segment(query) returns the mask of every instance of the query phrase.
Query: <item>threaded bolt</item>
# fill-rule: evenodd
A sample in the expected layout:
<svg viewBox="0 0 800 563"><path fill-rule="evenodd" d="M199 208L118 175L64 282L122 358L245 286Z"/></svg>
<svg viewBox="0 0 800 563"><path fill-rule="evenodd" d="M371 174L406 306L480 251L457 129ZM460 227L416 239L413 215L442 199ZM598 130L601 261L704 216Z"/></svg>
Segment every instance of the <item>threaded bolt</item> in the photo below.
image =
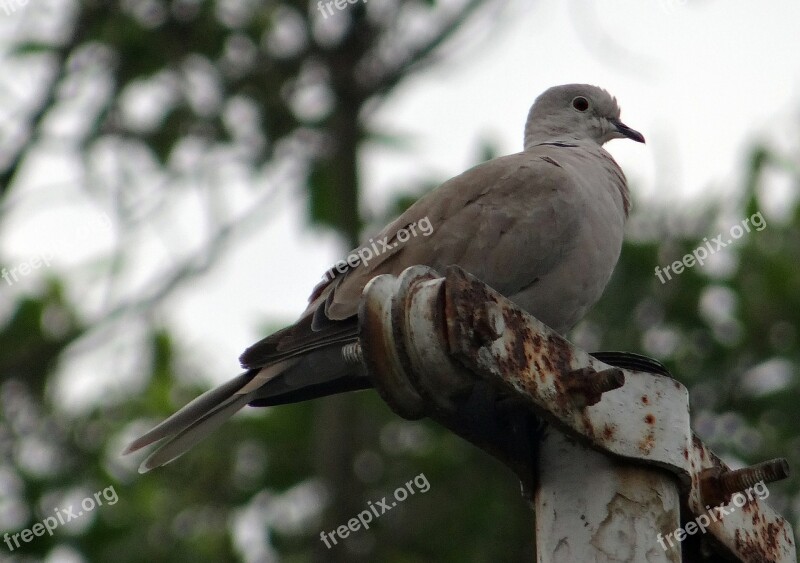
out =
<svg viewBox="0 0 800 563"><path fill-rule="evenodd" d="M350 365L360 365L363 361L363 352L361 346L360 341L356 341L344 345L341 349L341 354L344 361Z"/></svg>
<svg viewBox="0 0 800 563"><path fill-rule="evenodd" d="M565 391L571 395L574 403L581 407L593 405L600 401L603 393L622 387L625 381L624 373L618 368L610 368L598 372L590 367L583 367L563 375L562 381L565 387Z"/></svg>
<svg viewBox="0 0 800 563"><path fill-rule="evenodd" d="M767 461L751 466L736 470L724 472L719 477L719 488L725 495L743 491L751 487L760 482L769 483L778 481L786 478L790 475L790 470L788 462L785 458L777 458L772 460Z"/></svg>
<svg viewBox="0 0 800 563"><path fill-rule="evenodd" d="M601 394L618 388L624 385L625 379L622 370L618 368L610 368L598 372L589 378L585 388L591 392Z"/></svg>

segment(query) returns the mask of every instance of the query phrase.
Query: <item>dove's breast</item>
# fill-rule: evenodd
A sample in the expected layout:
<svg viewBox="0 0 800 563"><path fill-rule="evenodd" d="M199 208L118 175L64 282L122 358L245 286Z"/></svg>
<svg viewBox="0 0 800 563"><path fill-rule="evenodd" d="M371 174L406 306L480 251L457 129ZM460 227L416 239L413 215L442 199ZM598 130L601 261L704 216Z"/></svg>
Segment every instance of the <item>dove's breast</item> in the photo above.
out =
<svg viewBox="0 0 800 563"><path fill-rule="evenodd" d="M563 209L558 210L559 215L570 223L570 228L562 231L556 245L563 249L561 257L548 272L510 296L512 300L558 332L564 333L577 323L600 298L612 274L620 254L628 205L628 197L624 174L610 155L601 148L592 151L563 148L550 156L574 181L569 183L573 193L561 199Z"/></svg>

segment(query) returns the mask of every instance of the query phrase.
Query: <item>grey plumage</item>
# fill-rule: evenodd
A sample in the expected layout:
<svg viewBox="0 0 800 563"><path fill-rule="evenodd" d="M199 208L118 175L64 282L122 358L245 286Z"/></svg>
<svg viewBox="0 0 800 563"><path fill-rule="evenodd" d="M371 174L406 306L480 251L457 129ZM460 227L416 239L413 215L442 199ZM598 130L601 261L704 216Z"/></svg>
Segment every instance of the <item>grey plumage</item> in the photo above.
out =
<svg viewBox="0 0 800 563"><path fill-rule="evenodd" d="M630 201L623 172L601 145L611 139L626 137L644 143L642 135L621 123L616 100L596 86L574 84L551 88L538 97L528 116L522 152L487 161L449 180L419 200L373 239L388 237L390 244L401 229L424 220L433 226L429 236L414 236L363 263L336 271L313 290L308 307L296 323L252 345L239 358L247 372L198 398L130 445L126 454L165 438L170 440L142 464L141 472L170 461L194 445L244 405L262 406L286 403L370 386L368 380L340 357L341 346L358 338L356 316L361 293L368 280L380 274L398 275L407 267L421 263L439 270L456 263L559 332L565 332L581 319L602 294L619 256Z"/></svg>

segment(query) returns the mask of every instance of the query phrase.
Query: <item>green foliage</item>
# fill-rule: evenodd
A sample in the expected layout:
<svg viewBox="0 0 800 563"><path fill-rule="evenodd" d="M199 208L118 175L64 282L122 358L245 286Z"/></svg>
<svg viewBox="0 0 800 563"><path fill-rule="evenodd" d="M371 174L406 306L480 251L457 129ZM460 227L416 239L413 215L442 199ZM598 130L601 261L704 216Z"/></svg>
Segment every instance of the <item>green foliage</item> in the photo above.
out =
<svg viewBox="0 0 800 563"><path fill-rule="evenodd" d="M84 327L80 324L70 303L66 302L60 283L54 279L49 281L39 295L21 297L14 305L13 310L0 327L0 381L11 378L24 379L26 383L37 396L43 394L48 376L51 372L58 357L68 344L84 331Z"/></svg>

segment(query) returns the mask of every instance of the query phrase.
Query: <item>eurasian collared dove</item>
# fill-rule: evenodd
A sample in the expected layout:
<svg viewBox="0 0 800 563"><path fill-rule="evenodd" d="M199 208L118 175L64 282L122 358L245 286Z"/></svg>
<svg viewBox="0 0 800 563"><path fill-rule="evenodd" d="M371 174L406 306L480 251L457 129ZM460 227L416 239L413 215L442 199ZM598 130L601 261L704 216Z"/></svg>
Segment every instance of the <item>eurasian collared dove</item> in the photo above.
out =
<svg viewBox="0 0 800 563"><path fill-rule="evenodd" d="M126 454L167 437L171 439L142 463L140 472L165 464L185 452L245 405L262 406L288 403L370 386L365 375L342 359L341 346L357 340L357 309L364 286L379 274L399 275L405 268L422 263L442 272L447 265L459 265L561 334L578 322L602 294L619 257L629 205L628 191L623 171L601 145L614 138L627 138L644 143L644 137L619 121L620 111L615 99L605 91L592 85L572 84L550 88L537 98L529 113L524 132L524 151L485 162L455 177L420 199L372 240L387 240L382 252L367 262L352 259L348 265L334 270L313 290L308 308L294 324L267 337L248 348L239 359L246 372L194 400L126 448ZM424 221L433 228L429 234L398 240L399 231Z"/></svg>

